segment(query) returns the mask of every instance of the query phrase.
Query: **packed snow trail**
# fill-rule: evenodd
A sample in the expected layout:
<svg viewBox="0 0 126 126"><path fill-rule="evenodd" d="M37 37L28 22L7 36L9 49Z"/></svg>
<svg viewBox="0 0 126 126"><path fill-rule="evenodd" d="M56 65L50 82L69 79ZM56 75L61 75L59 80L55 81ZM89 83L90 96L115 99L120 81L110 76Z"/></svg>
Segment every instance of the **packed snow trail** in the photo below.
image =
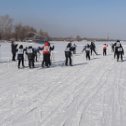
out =
<svg viewBox="0 0 126 126"><path fill-rule="evenodd" d="M125 126L126 122L126 81L125 77L126 73L126 63L124 57L124 62L118 62L113 59L113 55L109 49L108 55L104 57L101 55L91 57L91 61L86 61L84 55L84 54L79 53L74 56L73 57L74 66L70 67L66 67L62 65L62 61L63 57L58 57L62 59L58 62L56 61L52 63L54 67L45 69L40 68L42 62L38 62L38 67L34 69L27 68L18 70L16 62L8 62L0 64L0 126ZM99 52L103 51L99 48Z"/></svg>

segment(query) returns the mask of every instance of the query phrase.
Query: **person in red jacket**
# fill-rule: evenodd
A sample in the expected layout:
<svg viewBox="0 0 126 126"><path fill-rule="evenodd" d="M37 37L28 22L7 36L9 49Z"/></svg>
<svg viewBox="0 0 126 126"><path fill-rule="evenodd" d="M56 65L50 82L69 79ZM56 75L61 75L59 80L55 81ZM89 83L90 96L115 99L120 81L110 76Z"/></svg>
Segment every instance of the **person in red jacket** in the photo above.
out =
<svg viewBox="0 0 126 126"><path fill-rule="evenodd" d="M43 47L42 48L43 52L43 56L42 67L47 66L45 67L50 67L51 66L51 62L50 58L51 54L51 50L55 49L54 48L54 46L51 47L49 42L45 42Z"/></svg>

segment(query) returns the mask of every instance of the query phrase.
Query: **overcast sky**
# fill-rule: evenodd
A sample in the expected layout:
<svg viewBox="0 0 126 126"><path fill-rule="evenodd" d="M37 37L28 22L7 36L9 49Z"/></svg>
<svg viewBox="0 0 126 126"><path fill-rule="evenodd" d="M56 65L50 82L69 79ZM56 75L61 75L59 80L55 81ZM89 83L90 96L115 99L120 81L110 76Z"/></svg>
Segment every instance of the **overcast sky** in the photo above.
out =
<svg viewBox="0 0 126 126"><path fill-rule="evenodd" d="M39 29L40 28L49 33L50 36L58 36L56 37L65 36L74 36L79 35L85 37L90 37L107 38L108 35L110 38L121 39L126 39L126 0L0 0L0 15L5 15L7 14L11 16L16 22L20 22L24 24L27 24Z"/></svg>

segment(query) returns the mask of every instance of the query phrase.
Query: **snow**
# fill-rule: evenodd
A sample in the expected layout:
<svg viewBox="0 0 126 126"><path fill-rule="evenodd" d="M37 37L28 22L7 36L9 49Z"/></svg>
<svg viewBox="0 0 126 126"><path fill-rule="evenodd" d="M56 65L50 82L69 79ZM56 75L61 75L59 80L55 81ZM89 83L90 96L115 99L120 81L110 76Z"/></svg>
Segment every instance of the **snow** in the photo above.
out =
<svg viewBox="0 0 126 126"><path fill-rule="evenodd" d="M39 62L35 63L36 68L32 69L27 68L21 69L17 69L17 62L11 62L11 56L10 43L2 43L0 49L0 126L126 126L126 81L125 77L126 73L126 58L124 55L124 62L117 62L113 57L113 53L111 52L110 43L108 49L108 55L106 56L98 55L97 57L95 54L91 57L91 61L86 61L84 53L80 53L82 49L85 44L84 42L78 43L76 41L77 47L77 54L73 56L73 66L64 67L64 50L67 43L61 42L51 42L55 45L55 49L52 53L52 68L41 68L42 55L39 56ZM97 52L102 55L102 47L103 43L96 42ZM36 47L42 45L35 44L31 44ZM126 46L123 42L124 50L126 50ZM26 59L25 64L27 67L27 58ZM30 44L23 44L25 46Z"/></svg>

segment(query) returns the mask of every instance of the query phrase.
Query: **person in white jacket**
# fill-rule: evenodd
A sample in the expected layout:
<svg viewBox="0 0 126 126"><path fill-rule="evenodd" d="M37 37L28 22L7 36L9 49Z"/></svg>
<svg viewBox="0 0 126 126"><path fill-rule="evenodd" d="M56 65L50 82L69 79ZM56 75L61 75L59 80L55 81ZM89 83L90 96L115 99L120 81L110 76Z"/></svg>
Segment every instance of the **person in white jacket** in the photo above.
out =
<svg viewBox="0 0 126 126"><path fill-rule="evenodd" d="M18 51L18 68L20 68L20 65L22 61L22 67L24 68L25 67L24 64L24 52L23 45L20 45Z"/></svg>

